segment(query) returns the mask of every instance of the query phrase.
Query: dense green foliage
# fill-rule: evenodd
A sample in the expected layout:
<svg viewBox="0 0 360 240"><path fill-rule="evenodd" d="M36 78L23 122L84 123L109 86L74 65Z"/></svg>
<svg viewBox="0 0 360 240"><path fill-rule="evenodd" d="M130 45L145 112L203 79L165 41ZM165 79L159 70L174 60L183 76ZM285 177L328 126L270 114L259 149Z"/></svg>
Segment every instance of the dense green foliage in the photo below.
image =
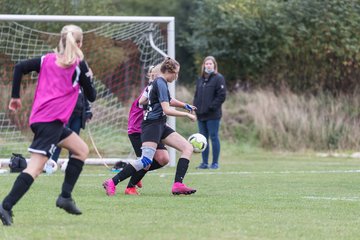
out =
<svg viewBox="0 0 360 240"><path fill-rule="evenodd" d="M230 81L234 80L252 85L270 86L277 88L287 86L297 92L318 92L324 90L333 92L353 90L358 85L357 80L359 75L360 41L358 35L360 31L360 1L352 1L329 0L325 1L313 0L292 1L246 0L232 0L228 1L216 0L199 0L197 6L198 10L197 15L191 18L190 24L193 30L192 35L187 37L188 47L201 59L204 53L210 53L219 59L221 68Z"/></svg>

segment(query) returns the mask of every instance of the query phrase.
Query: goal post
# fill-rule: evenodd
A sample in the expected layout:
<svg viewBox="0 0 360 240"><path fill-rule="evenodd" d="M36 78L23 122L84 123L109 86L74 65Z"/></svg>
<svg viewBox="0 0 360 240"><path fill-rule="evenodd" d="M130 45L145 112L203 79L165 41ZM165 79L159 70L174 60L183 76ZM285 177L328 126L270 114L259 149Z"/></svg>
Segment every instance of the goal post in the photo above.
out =
<svg viewBox="0 0 360 240"><path fill-rule="evenodd" d="M127 159L133 157L131 144L127 137L127 123L128 111L132 102L146 85L146 74L148 67L161 62L164 55L175 58L175 17L129 16L76 16L54 15L18 15L0 14L0 76L0 158L9 159L12 152L18 152L28 156L27 148L32 139L32 134L29 130L28 121L37 76L33 74L23 78L21 92L24 109L17 113L10 112L7 107L11 94L12 72L16 62L45 54L52 51L57 45L61 28L55 28L51 24L64 25L72 23L81 26L84 31L84 44L82 49L88 62L94 73L94 79L98 94L98 99L92 104L93 118L87 125L88 130L81 131L82 138L88 143L90 150L90 158L99 157L110 159ZM176 154L175 149L169 148L170 160L170 166L175 166ZM175 98L175 83L170 83L169 88L171 96ZM176 122L174 117L168 117L168 124L175 129ZM93 144L99 151L102 156L97 156ZM36 24L47 26L38 29ZM86 29L81 25L87 25ZM68 153L62 153L63 157Z"/></svg>

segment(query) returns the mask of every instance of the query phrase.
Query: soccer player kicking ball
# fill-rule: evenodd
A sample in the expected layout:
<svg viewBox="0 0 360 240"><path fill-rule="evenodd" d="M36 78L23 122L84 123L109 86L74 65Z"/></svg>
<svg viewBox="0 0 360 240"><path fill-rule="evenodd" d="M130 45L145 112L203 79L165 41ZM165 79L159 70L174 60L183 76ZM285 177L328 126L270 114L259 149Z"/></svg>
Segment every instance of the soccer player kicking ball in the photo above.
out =
<svg viewBox="0 0 360 240"><path fill-rule="evenodd" d="M144 117L143 113L147 103L148 99L148 93L150 85L154 80L160 73L160 65L155 66L151 66L148 71L149 85L145 88L140 96L133 102L129 112L128 123L128 136L130 140L136 155L136 157L140 158L142 154L141 128L141 124ZM155 152L153 161L149 169L143 169L134 173L131 177L127 186L125 190L125 195L139 195L136 187L142 188L142 179L148 171L155 170L164 166L169 163L169 154L164 144L159 143ZM113 188L114 191L108 193L109 197L115 194L115 188Z"/></svg>
<svg viewBox="0 0 360 240"><path fill-rule="evenodd" d="M103 185L106 191L107 195L111 196L115 191L117 184L122 181L131 176L136 172L149 167L152 163L158 144L161 142L174 148L181 152L176 169L175 180L171 190L174 195L183 194L192 194L197 191L183 184L183 180L186 174L191 156L193 152L193 147L186 139L176 132L166 124L167 116L177 116L188 117L191 121L196 121L196 117L194 114L176 110L169 106L180 107L184 107L184 104L171 98L169 92L167 84L176 80L180 69L179 63L171 58L167 58L161 63L160 72L160 76L156 78L150 87L148 97L149 97L148 104L141 127L142 131L141 137L142 141L142 153L141 158L129 164L120 172L112 178L105 181ZM191 106L191 110L195 110L195 107Z"/></svg>
<svg viewBox="0 0 360 240"><path fill-rule="evenodd" d="M92 102L96 99L96 91L92 82L92 73L83 59L84 56L81 50L83 35L81 28L74 25L68 25L63 27L59 44L54 53L50 53L40 58L35 58L18 63L15 67L12 92L12 96L9 106L9 110L16 111L21 108L20 91L20 86L22 75L36 70L39 74L33 105L30 117L30 127L34 134L33 141L28 149L31 154L31 159L26 169L18 175L9 194L5 197L0 205L0 217L4 225L10 226L13 222L12 213L12 209L21 198L29 189L35 179L43 170L45 164L51 155L56 145L68 149L72 154L69 158L61 193L58 197L56 202L56 206L63 209L68 213L78 215L82 213L77 207L71 196L72 191L82 170L86 158L89 152L88 146L78 135L64 126L68 121L72 113L78 98L80 85L81 85L88 100Z"/></svg>

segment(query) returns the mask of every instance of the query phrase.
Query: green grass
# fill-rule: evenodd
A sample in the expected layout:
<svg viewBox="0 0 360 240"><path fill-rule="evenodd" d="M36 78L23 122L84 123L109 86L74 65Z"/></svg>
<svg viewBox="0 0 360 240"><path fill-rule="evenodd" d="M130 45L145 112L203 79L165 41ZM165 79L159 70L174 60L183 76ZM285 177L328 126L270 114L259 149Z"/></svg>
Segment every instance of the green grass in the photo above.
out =
<svg viewBox="0 0 360 240"><path fill-rule="evenodd" d="M86 166L74 192L74 198L83 212L81 216L70 215L54 206L63 178L63 172L57 172L51 176L41 175L26 195L14 208L14 224L10 227L0 226L0 239L165 239L278 239L360 239L358 227L360 223L358 214L360 209L360 173L354 170L360 169L357 159L321 158L310 155L275 153L229 148L228 152L223 150L220 169L216 171L212 170L196 170L195 166L199 164L199 155L195 156L185 180L186 184L197 188L198 192L190 196L171 196L170 191L175 169L165 168L149 174L143 181L144 185L140 196L125 196L123 193L126 183L119 183L117 196L107 198L101 186L102 181L114 175L102 166ZM7 194L16 176L12 174L0 175L0 199Z"/></svg>

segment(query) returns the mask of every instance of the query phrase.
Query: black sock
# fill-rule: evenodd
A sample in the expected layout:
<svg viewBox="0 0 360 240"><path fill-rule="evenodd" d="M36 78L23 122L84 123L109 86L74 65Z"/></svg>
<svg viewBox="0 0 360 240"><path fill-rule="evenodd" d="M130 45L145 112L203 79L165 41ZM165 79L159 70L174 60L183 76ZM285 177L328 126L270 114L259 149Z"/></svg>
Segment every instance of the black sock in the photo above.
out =
<svg viewBox="0 0 360 240"><path fill-rule="evenodd" d="M127 164L122 171L121 171L112 178L113 181L116 186L119 182L120 182L133 175L136 171L136 170L131 164Z"/></svg>
<svg viewBox="0 0 360 240"><path fill-rule="evenodd" d="M85 162L74 158L69 158L68 164L65 171L65 175L64 182L62 186L62 189L61 196L65 198L70 198L74 187L82 171L84 163Z"/></svg>
<svg viewBox="0 0 360 240"><path fill-rule="evenodd" d="M131 177L129 182L127 186L127 188L130 188L135 187L138 182L144 177L147 172L147 171L143 169L141 170L140 170L134 173Z"/></svg>
<svg viewBox="0 0 360 240"><path fill-rule="evenodd" d="M177 165L175 177L175 181L173 182L178 182L182 183L185 175L187 171L188 167L190 161L188 159L184 158L180 158Z"/></svg>
<svg viewBox="0 0 360 240"><path fill-rule="evenodd" d="M148 171L150 171L158 169L164 166L160 165L154 158L153 162L152 162L150 167Z"/></svg>
<svg viewBox="0 0 360 240"><path fill-rule="evenodd" d="M161 165L154 159L149 169L149 170L145 170L143 169L137 172L132 175L127 187L129 188L134 187L135 187L138 182L142 180L142 179L148 171L149 171L155 170L160 168L164 166Z"/></svg>
<svg viewBox="0 0 360 240"><path fill-rule="evenodd" d="M30 174L22 172L19 175L15 181L11 190L8 195L7 195L3 201L3 208L8 211L12 209L12 208L21 198L28 190L34 181L34 179Z"/></svg>

